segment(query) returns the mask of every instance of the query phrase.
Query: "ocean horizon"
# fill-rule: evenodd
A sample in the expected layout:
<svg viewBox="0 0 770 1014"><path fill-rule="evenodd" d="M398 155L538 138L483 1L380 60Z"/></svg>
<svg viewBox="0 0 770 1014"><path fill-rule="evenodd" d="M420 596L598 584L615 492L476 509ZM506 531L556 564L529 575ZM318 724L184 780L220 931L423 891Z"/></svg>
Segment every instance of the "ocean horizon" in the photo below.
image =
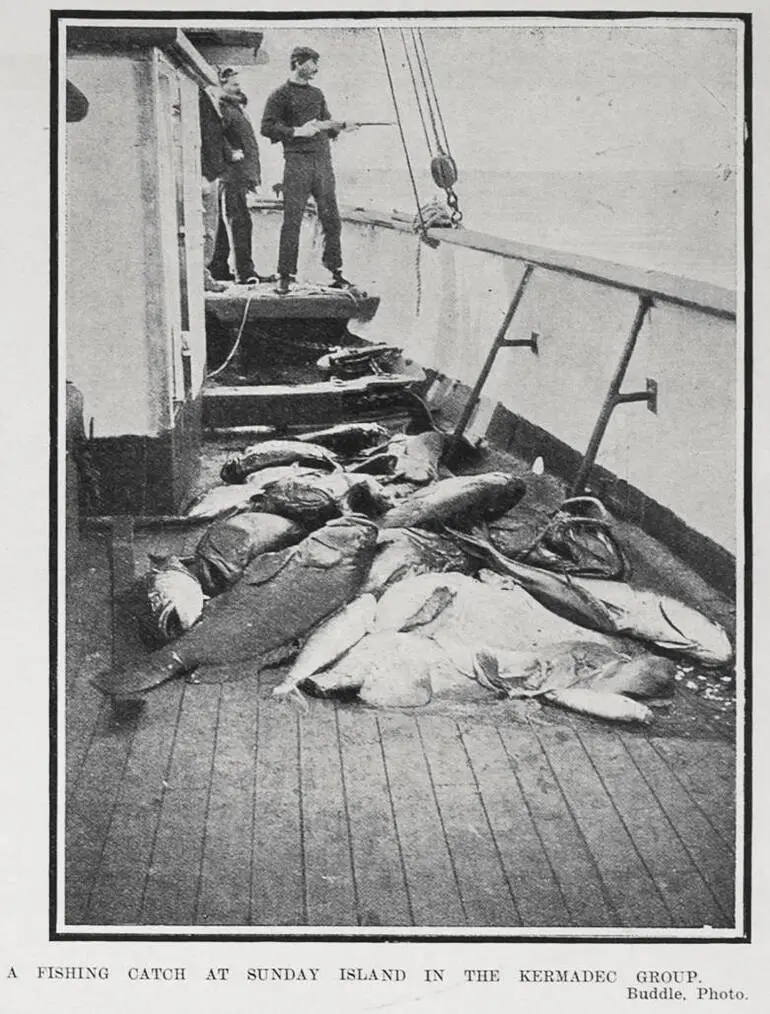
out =
<svg viewBox="0 0 770 1014"><path fill-rule="evenodd" d="M515 241L596 257L649 270L661 271L734 289L737 284L738 251L737 234L738 185L734 170L720 166L713 170L668 172L642 171L461 171L455 190L460 200L464 227ZM415 213L414 195L406 171L371 169L358 173L337 172L339 203L377 211ZM422 205L436 195L443 200L443 194L426 175L418 180L418 191Z"/></svg>

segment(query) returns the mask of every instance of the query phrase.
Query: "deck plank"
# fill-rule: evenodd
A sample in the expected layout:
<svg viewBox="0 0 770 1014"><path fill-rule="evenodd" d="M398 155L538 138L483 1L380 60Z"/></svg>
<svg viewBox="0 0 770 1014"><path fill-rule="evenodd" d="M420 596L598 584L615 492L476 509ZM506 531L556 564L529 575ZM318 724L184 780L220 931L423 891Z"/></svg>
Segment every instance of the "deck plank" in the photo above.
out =
<svg viewBox="0 0 770 1014"><path fill-rule="evenodd" d="M577 734L608 791L645 865L655 881L676 926L700 928L706 925L723 925L723 918L712 893L682 844L664 811L618 737L603 730L594 732L582 729Z"/></svg>
<svg viewBox="0 0 770 1014"><path fill-rule="evenodd" d="M351 709L338 708L337 716L348 807L354 874L359 907L359 924L367 926L391 925L396 926L410 925L412 920L399 842L392 808L375 713L355 707Z"/></svg>
<svg viewBox="0 0 770 1014"><path fill-rule="evenodd" d="M472 770L455 721L441 716L422 715L418 719L418 726L458 883L467 919L472 926L519 926L521 922Z"/></svg>
<svg viewBox="0 0 770 1014"><path fill-rule="evenodd" d="M566 926L570 924L570 915L524 796L513 773L498 733L494 727L465 720L460 725L463 744L467 750L496 843L523 925L530 927L545 926Z"/></svg>
<svg viewBox="0 0 770 1014"><path fill-rule="evenodd" d="M441 926L463 926L467 922L457 882L420 740L416 722L411 716L397 713L384 713L377 718L383 748L391 796L403 858L414 924L422 927Z"/></svg>
<svg viewBox="0 0 770 1014"><path fill-rule="evenodd" d="M68 798L74 792L105 703L103 695L90 685L89 680L111 665L111 643L112 621L111 584L106 539L96 536L82 538L80 542L80 567L69 579L66 608L65 679L58 684L65 687L65 771L66 791Z"/></svg>
<svg viewBox="0 0 770 1014"><path fill-rule="evenodd" d="M258 678L252 667L247 663L239 668L245 678L223 684L219 716L219 723L206 827L200 889L195 922L201 925L250 925L250 893L258 703Z"/></svg>
<svg viewBox="0 0 770 1014"><path fill-rule="evenodd" d="M334 705L316 701L300 722L300 764L307 917L309 925L328 926L355 926L358 921L346 803L342 775L340 751Z"/></svg>
<svg viewBox="0 0 770 1014"><path fill-rule="evenodd" d="M188 684L184 686L178 722L169 769L163 788L161 809L157 832L148 870L141 912L142 924L193 925L199 887L203 846L219 712L221 689L219 684Z"/></svg>
<svg viewBox="0 0 770 1014"><path fill-rule="evenodd" d="M721 839L677 779L669 766L646 738L623 732L619 734L621 739L644 779L651 788L685 848L708 885L727 920L726 926L734 925L735 887L735 862L733 852Z"/></svg>
<svg viewBox="0 0 770 1014"><path fill-rule="evenodd" d="M258 720L251 901L251 922L257 926L304 925L307 921L304 893L304 875L300 802L298 723L296 713L284 701L260 700Z"/></svg>
<svg viewBox="0 0 770 1014"><path fill-rule="evenodd" d="M529 808L570 914L570 925L585 927L615 926L618 921L606 895L593 858L567 804L559 783L552 772L540 743L531 728L520 726L506 726L498 731Z"/></svg>
<svg viewBox="0 0 770 1014"><path fill-rule="evenodd" d="M592 853L604 885L622 927L671 926L672 918L653 880L640 857L615 807L574 730L566 727L552 728L538 728L538 736L569 805Z"/></svg>
<svg viewBox="0 0 770 1014"><path fill-rule="evenodd" d="M692 799L701 809L711 824L727 845L734 848L735 838L736 783L735 745L721 740L689 740L657 737L650 742L667 762Z"/></svg>
<svg viewBox="0 0 770 1014"><path fill-rule="evenodd" d="M182 684L175 680L160 688L148 699L137 721L109 827L89 908L89 921L94 924L113 925L135 925L141 918L142 893L158 824L163 790L163 782L167 772L182 695Z"/></svg>

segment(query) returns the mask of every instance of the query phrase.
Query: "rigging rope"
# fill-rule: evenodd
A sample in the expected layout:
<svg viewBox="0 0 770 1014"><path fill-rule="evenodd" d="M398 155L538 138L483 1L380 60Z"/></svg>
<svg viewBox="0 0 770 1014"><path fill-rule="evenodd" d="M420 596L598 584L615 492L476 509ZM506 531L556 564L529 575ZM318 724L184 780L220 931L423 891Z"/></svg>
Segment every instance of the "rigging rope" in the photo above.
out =
<svg viewBox="0 0 770 1014"><path fill-rule="evenodd" d="M426 49L422 32L418 27L417 32L421 47L424 56L425 64L433 93L438 117L441 125L446 151L448 155L452 156L444 121L441 110Z"/></svg>
<svg viewBox="0 0 770 1014"><path fill-rule="evenodd" d="M417 105L429 155L433 156L430 139L423 111L412 63L407 46L406 37L403 29L400 29L401 38L407 63L412 81L412 85L416 99Z"/></svg>
<svg viewBox="0 0 770 1014"><path fill-rule="evenodd" d="M397 121L415 199L421 230L424 234L426 230L421 208L419 196L401 120L400 110L398 104L389 63L383 37L382 31L379 27L377 30L382 52Z"/></svg>
<svg viewBox="0 0 770 1014"><path fill-rule="evenodd" d="M431 173L435 183L445 191L447 203L451 210L451 224L456 227L460 225L463 215L459 208L459 199L454 189L458 176L457 165L452 155L428 56L421 30L412 29L412 38L416 56L417 56L436 143L439 154L431 160ZM443 144L433 112L434 104L443 135ZM421 58L417 44L418 37L422 54ZM426 78L426 71L430 84L430 89Z"/></svg>

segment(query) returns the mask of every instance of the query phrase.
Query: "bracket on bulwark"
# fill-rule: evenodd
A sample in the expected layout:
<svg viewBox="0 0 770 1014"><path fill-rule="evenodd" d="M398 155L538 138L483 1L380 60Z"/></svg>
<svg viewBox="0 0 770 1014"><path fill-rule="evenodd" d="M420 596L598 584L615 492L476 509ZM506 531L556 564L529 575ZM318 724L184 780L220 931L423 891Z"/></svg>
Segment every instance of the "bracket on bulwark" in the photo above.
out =
<svg viewBox="0 0 770 1014"><path fill-rule="evenodd" d="M535 355L539 355L539 340L540 336L538 332L532 331L529 339L517 339L513 340L505 339L499 343L501 347L528 347Z"/></svg>
<svg viewBox="0 0 770 1014"><path fill-rule="evenodd" d="M654 301L649 293L639 293L637 308L632 326L613 376L598 418L591 436L586 453L570 490L570 496L580 495L583 491L589 474L594 465L599 448L614 409L619 404L645 400L650 411L657 412L657 382L648 378L646 391L621 394L620 390L640 332L647 314Z"/></svg>
<svg viewBox="0 0 770 1014"><path fill-rule="evenodd" d="M524 341L507 341L505 336L517 310L525 289L534 270L534 264L527 263L522 276L503 320L490 348L489 352L472 391L465 405L451 439L453 448L458 446L479 400L481 392L500 349L507 345L529 345L536 352L536 337L534 333L532 339Z"/></svg>

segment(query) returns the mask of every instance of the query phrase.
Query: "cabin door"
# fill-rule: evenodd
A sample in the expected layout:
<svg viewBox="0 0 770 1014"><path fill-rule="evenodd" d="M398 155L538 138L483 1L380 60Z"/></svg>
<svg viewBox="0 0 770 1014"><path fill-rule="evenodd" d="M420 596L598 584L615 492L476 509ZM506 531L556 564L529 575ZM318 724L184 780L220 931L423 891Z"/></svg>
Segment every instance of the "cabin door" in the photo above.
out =
<svg viewBox="0 0 770 1014"><path fill-rule="evenodd" d="M160 226L165 278L165 297L169 339L171 400L176 406L189 396L192 382L189 364L190 334L190 276L187 251L187 212L185 198L185 157L182 127L182 95L177 70L156 50L154 56L157 93L159 194Z"/></svg>

